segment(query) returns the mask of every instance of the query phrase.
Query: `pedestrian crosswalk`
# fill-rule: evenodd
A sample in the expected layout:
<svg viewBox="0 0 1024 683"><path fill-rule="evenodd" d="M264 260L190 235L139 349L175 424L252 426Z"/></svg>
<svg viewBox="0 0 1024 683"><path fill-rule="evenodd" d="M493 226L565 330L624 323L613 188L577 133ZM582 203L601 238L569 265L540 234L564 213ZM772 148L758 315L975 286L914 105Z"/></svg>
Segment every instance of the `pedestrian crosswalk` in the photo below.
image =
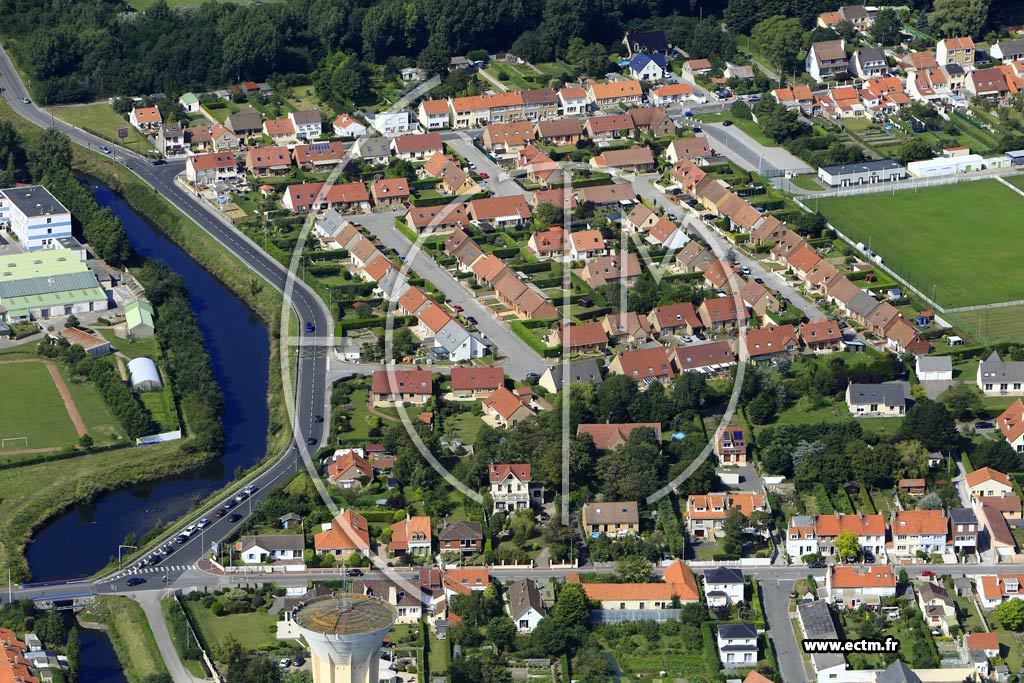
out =
<svg viewBox="0 0 1024 683"><path fill-rule="evenodd" d="M193 565L162 565L147 567L134 567L124 573L124 575L135 574L145 574L182 572L196 567Z"/></svg>

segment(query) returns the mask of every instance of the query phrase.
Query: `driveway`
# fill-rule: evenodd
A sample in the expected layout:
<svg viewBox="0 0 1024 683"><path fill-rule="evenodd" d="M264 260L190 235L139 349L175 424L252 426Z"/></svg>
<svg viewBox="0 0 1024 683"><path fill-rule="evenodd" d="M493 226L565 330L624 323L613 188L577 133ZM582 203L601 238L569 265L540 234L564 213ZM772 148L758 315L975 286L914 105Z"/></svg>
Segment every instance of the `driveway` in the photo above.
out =
<svg viewBox="0 0 1024 683"><path fill-rule="evenodd" d="M369 230L386 246L397 250L409 267L440 290L452 304L464 307L464 315L475 317L478 322L477 329L488 339L493 353L499 350L509 359L503 366L506 373L517 379L524 379L529 372L542 373L547 366L543 359L522 340L512 332L506 324L499 320L492 310L485 306L450 273L439 265L425 252L418 250L410 262L409 255L413 246L408 238L394 227L394 214L372 214L359 217L358 222Z"/></svg>
<svg viewBox="0 0 1024 683"><path fill-rule="evenodd" d="M768 635L774 644L782 679L788 683L806 683L808 679L800 647L791 621L789 605L790 601L789 595L793 588L794 581L762 579L759 586L768 628Z"/></svg>
<svg viewBox="0 0 1024 683"><path fill-rule="evenodd" d="M458 132L452 135L445 136L445 142L457 153L476 166L476 173L487 173L489 178L481 181L481 186L492 191L495 196L504 196L518 194L523 194L523 190L505 173L501 167L486 154L474 145L471 136L464 132Z"/></svg>

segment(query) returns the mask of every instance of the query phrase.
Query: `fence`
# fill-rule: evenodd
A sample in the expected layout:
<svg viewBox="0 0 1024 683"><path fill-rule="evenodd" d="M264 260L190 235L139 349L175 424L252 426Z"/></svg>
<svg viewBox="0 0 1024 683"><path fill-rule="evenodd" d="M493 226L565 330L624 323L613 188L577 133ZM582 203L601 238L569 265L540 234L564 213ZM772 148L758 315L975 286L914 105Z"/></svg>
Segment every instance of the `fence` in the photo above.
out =
<svg viewBox="0 0 1024 683"><path fill-rule="evenodd" d="M919 189L980 180L987 180L1005 174L1010 174L1019 170L1014 167L1005 167L970 173L961 173L929 178L910 179L861 185L853 185L815 193L804 196L805 200L809 199L832 198L901 191L911 189Z"/></svg>

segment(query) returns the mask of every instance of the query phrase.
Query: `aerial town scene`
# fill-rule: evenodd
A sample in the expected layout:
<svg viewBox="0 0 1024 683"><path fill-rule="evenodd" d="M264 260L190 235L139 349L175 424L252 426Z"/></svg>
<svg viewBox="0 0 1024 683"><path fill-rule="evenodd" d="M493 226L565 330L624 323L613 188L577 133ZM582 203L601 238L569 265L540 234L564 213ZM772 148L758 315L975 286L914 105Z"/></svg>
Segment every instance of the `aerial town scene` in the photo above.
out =
<svg viewBox="0 0 1024 683"><path fill-rule="evenodd" d="M904 5L856 5L827 0L1 0L0 46L0 683L1024 683L1024 248L1016 231L1024 229L1024 4L1015 0L916 0Z"/></svg>

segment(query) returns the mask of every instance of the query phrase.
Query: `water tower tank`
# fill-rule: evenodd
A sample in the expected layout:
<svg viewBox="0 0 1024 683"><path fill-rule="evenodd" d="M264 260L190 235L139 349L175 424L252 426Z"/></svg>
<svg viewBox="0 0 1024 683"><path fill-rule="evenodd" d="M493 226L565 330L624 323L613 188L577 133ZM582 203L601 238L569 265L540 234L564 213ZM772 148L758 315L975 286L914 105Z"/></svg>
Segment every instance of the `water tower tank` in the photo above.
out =
<svg viewBox="0 0 1024 683"><path fill-rule="evenodd" d="M299 605L293 612L292 618L311 650L311 665L314 683L378 683L379 650L385 637L397 618L397 610L390 604L372 596L342 594L314 598Z"/></svg>

